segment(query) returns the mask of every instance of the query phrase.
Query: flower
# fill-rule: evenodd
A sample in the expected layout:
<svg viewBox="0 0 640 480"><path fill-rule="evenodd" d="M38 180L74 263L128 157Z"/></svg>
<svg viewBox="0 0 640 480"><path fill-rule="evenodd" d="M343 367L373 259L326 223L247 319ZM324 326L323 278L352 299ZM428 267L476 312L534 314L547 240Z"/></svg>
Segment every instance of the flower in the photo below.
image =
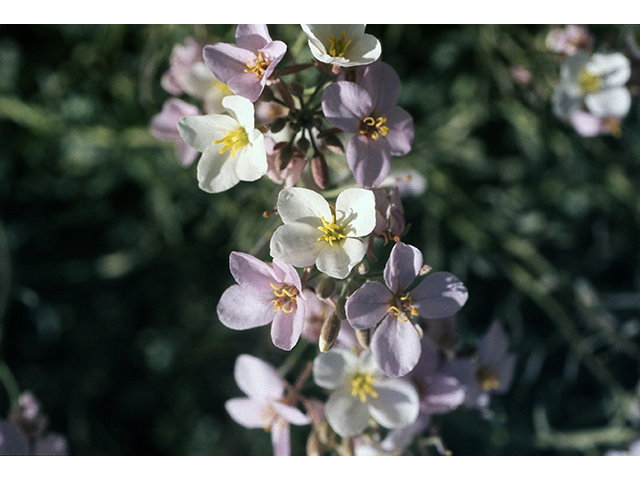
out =
<svg viewBox="0 0 640 480"><path fill-rule="evenodd" d="M396 105L400 89L400 79L391 66L381 61L374 64L356 69L356 82L339 81L328 86L323 95L322 108L328 122L333 126L353 135L348 144L346 152L347 162L359 186L366 188L378 186L389 174L391 166L390 157L409 154L414 137L414 127L412 118L406 111Z"/></svg>
<svg viewBox="0 0 640 480"><path fill-rule="evenodd" d="M561 119L569 120L574 113L582 109L584 105L589 113L598 118L611 118L620 119L625 117L629 111L631 103L631 96L629 90L624 86L630 77L631 71L629 60L622 53L600 54L591 55L579 50L575 55L568 57L562 65L560 73L561 79L552 99L554 113Z"/></svg>
<svg viewBox="0 0 640 480"><path fill-rule="evenodd" d="M593 38L584 27L577 25L568 25L563 28L557 27L550 30L545 40L547 48L556 53L567 55L573 55L581 49L589 49L593 42Z"/></svg>
<svg viewBox="0 0 640 480"><path fill-rule="evenodd" d="M220 320L227 327L237 330L244 330L272 323L271 335L274 345L284 350L291 350L298 340L304 327L305 315L305 296L299 275L293 267L276 259L271 266L248 254L233 251L230 256L230 270L238 284L230 287L223 293L217 307L217 313Z"/></svg>
<svg viewBox="0 0 640 480"><path fill-rule="evenodd" d="M187 167L193 163L198 155L198 151L187 145L180 135L177 124L181 117L192 115L199 115L200 111L197 107L177 98L169 98L163 105L161 112L157 114L151 119L150 126L150 130L153 136L159 139L176 142L176 153L182 166Z"/></svg>
<svg viewBox="0 0 640 480"><path fill-rule="evenodd" d="M364 33L366 24L349 24L345 25L337 24L302 24L301 26L308 39L308 44L313 56L320 62L334 65L338 67L351 67L370 64L374 62L381 56L381 43L372 35Z"/></svg>
<svg viewBox="0 0 640 480"><path fill-rule="evenodd" d="M383 273L385 283L377 281L371 281L364 284L349 297L345 305L347 320L355 329L364 329L373 328L379 323L372 336L371 347L376 362L387 375L397 377L405 375L416 366L421 354L420 336L415 327L411 317L436 318L448 317L456 313L465 303L468 297L467 290L459 279L447 272L438 272L428 275L410 293L403 293L415 280L423 266L423 257L419 250L412 246L397 241L391 252Z"/></svg>
<svg viewBox="0 0 640 480"><path fill-rule="evenodd" d="M270 36L266 25L260 24L242 24L237 27L235 38L237 47L223 42L205 46L203 52L205 64L218 79L225 84L236 94L255 102L261 94L266 84L267 80L286 53L286 44L280 41L273 41Z"/></svg>
<svg viewBox="0 0 640 480"><path fill-rule="evenodd" d="M309 189L290 187L282 190L278 196L277 209L284 223L273 234L270 244L271 256L297 267L304 267L314 265L322 272L332 277L341 279L346 277L355 265L361 261L366 252L367 244L360 238L370 234L376 223L374 194L370 191L358 188L345 189L336 199L335 209L332 209L322 195Z"/></svg>
<svg viewBox="0 0 640 480"><path fill-rule="evenodd" d="M225 401L225 408L234 421L246 428L262 428L271 433L274 455L290 455L290 424L299 425L306 425L310 422L308 417L298 409L290 404L283 398L286 384L275 368L263 361L250 355L242 354L237 358L234 369L234 377L239 388L248 397L234 398Z"/></svg>
<svg viewBox="0 0 640 480"><path fill-rule="evenodd" d="M364 432L370 417L385 428L397 428L409 425L416 420L418 413L418 396L413 386L407 380L387 378L372 359L370 349L358 354L348 349L334 347L331 351L319 355L313 362L313 379L318 386L332 390L325 407L325 413L327 420L334 431L344 437L358 435Z"/></svg>
<svg viewBox="0 0 640 480"><path fill-rule="evenodd" d="M177 96L184 93L184 80L193 65L202 61L202 46L195 38L188 37L182 45L179 44L174 46L170 56L170 66L168 71L163 74L160 80L161 86L169 93Z"/></svg>
<svg viewBox="0 0 640 480"><path fill-rule="evenodd" d="M245 98L236 95L224 97L222 104L229 113L198 116L184 116L178 123L178 130L181 136L188 145L202 153L196 170L200 188L205 191L215 193L227 190L241 181L254 181L263 176L267 170L266 152L262 133L254 127L254 111L253 104Z"/></svg>
<svg viewBox="0 0 640 480"><path fill-rule="evenodd" d="M621 119L611 118L600 118L593 115L582 110L577 110L571 114L569 120L576 132L585 137L593 137L605 134L611 134L618 137L622 134L620 127Z"/></svg>
<svg viewBox="0 0 640 480"><path fill-rule="evenodd" d="M452 360L442 365L443 371L457 378L466 388L465 403L466 407L484 409L488 406L491 392L496 393L505 393L510 387L514 371L516 356L508 353L508 339L499 321L494 321L477 345L476 358L463 357Z"/></svg>

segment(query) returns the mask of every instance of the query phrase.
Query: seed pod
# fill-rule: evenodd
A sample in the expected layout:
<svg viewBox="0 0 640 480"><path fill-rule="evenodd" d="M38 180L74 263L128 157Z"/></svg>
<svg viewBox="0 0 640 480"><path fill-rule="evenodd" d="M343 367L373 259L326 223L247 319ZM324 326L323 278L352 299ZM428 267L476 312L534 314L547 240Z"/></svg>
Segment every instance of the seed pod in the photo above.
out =
<svg viewBox="0 0 640 480"><path fill-rule="evenodd" d="M319 348L322 353L327 352L334 345L339 333L341 321L335 313L331 313L325 320L320 331L319 342Z"/></svg>
<svg viewBox="0 0 640 480"><path fill-rule="evenodd" d="M322 189L325 189L328 184L329 178L329 172L327 164L324 155L318 152L311 158L311 170L313 178L317 186Z"/></svg>
<svg viewBox="0 0 640 480"><path fill-rule="evenodd" d="M370 345L371 337L371 329L366 329L362 330L356 329L355 331L357 340L363 348L368 349Z"/></svg>
<svg viewBox="0 0 640 480"><path fill-rule="evenodd" d="M318 285L316 288L316 292L317 296L321 299L326 299L330 297L334 293L336 286L336 281L331 277L325 277Z"/></svg>

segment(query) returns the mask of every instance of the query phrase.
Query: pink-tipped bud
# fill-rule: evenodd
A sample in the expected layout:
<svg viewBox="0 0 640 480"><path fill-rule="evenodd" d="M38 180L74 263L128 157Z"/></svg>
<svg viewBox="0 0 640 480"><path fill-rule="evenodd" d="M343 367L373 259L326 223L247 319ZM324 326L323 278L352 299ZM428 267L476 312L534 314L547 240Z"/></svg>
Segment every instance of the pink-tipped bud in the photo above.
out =
<svg viewBox="0 0 640 480"><path fill-rule="evenodd" d="M319 152L312 157L311 162L311 168L312 176L316 184L319 188L324 189L327 187L329 179L329 173L328 166L325 159L324 155Z"/></svg>

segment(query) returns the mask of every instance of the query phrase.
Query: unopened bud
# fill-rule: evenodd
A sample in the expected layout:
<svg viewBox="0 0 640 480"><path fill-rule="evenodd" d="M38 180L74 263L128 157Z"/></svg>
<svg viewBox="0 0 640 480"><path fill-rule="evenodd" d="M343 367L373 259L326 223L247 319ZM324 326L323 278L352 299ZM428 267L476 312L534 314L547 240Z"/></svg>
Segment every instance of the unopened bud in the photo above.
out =
<svg viewBox="0 0 640 480"><path fill-rule="evenodd" d="M336 303L335 312L338 317L342 320L346 320L345 304L347 299L346 297L339 297Z"/></svg>
<svg viewBox="0 0 640 480"><path fill-rule="evenodd" d="M264 88L259 98L262 101L269 102L274 100L274 94L271 88L267 87L265 88Z"/></svg>
<svg viewBox="0 0 640 480"><path fill-rule="evenodd" d="M302 136L296 143L296 145L302 152L306 154L306 153L310 147L310 142L306 137Z"/></svg>
<svg viewBox="0 0 640 480"><path fill-rule="evenodd" d="M335 280L331 277L325 277L318 285L316 288L316 292L317 296L321 299L326 299L330 297L334 293L336 285Z"/></svg>
<svg viewBox="0 0 640 480"><path fill-rule="evenodd" d="M293 81L288 85L288 89L291 94L292 95L299 98L303 96L304 92L304 87L301 83L294 81Z"/></svg>
<svg viewBox="0 0 640 480"><path fill-rule="evenodd" d="M426 275L428 273L432 270L432 267L426 264L424 264L421 268L418 274L420 276Z"/></svg>
<svg viewBox="0 0 640 480"><path fill-rule="evenodd" d="M364 260L360 262L357 267L358 274L362 275L366 275L369 271L369 265L367 261L365 260Z"/></svg>
<svg viewBox="0 0 640 480"><path fill-rule="evenodd" d="M288 165L293 157L294 149L293 145L290 143L285 144L280 150L278 157L278 168L283 171Z"/></svg>
<svg viewBox="0 0 640 480"><path fill-rule="evenodd" d="M338 336L340 328L341 321L335 313L331 313L325 320L320 331L319 342L319 348L322 353L329 351L334 344Z"/></svg>
<svg viewBox="0 0 640 480"><path fill-rule="evenodd" d="M364 349L368 349L370 345L371 337L371 331L370 329L366 329L362 330L356 329L355 331L356 337L359 343Z"/></svg>
<svg viewBox="0 0 640 480"><path fill-rule="evenodd" d="M287 120L283 117L277 117L270 125L270 131L273 133L277 133L284 129L287 123Z"/></svg>
<svg viewBox="0 0 640 480"><path fill-rule="evenodd" d="M324 155L318 152L312 157L311 162L311 170L313 178L317 186L322 189L325 189L328 184L329 178L329 172L327 164Z"/></svg>
<svg viewBox="0 0 640 480"><path fill-rule="evenodd" d="M345 153L344 146L341 140L335 135L328 135L324 140L325 144L330 151L339 155L344 155Z"/></svg>

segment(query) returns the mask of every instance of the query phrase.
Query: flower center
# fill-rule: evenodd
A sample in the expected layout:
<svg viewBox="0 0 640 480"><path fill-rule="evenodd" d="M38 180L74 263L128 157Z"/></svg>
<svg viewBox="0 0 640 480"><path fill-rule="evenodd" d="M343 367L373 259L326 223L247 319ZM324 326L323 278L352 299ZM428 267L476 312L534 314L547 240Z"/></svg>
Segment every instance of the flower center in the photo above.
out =
<svg viewBox="0 0 640 480"><path fill-rule="evenodd" d="M378 398L378 393L372 388L375 382L371 373L359 372L355 372L351 377L350 383L352 388L351 393L352 396L359 396L360 402L365 403L367 399L367 395L369 395L373 398Z"/></svg>
<svg viewBox="0 0 640 480"><path fill-rule="evenodd" d="M293 312L294 309L297 305L297 296L299 293L298 289L293 285L282 284L277 286L272 283L270 283L274 294L277 298L271 301L273 302L275 311L278 311L282 309L283 312L288 314Z"/></svg>
<svg viewBox="0 0 640 480"><path fill-rule="evenodd" d="M324 234L318 238L318 241L324 240L333 246L333 242L336 242L347 237L346 236L343 232L344 232L345 226L340 226L335 223L335 215L332 215L330 224L322 216L321 219L323 226L317 227Z"/></svg>
<svg viewBox="0 0 640 480"><path fill-rule="evenodd" d="M343 30L342 35L339 40L336 35L328 38L331 44L328 52L331 57L344 57L347 49L352 40L346 40L346 30Z"/></svg>
<svg viewBox="0 0 640 480"><path fill-rule="evenodd" d="M598 91L600 87L602 81L600 77L589 72L584 69L580 74L578 80L579 86L583 93L593 93Z"/></svg>
<svg viewBox="0 0 640 480"><path fill-rule="evenodd" d="M411 304L411 299L408 293L403 296L398 298L394 297L392 304L389 308L388 311L394 314L398 320L404 321L408 321L407 312L412 316L419 316L417 309Z"/></svg>
<svg viewBox="0 0 640 480"><path fill-rule="evenodd" d="M248 61L246 63L247 69L244 70L245 73L254 73L258 79L262 79L263 76L270 64L270 62L264 59L262 52L258 52L258 56L254 62Z"/></svg>
<svg viewBox="0 0 640 480"><path fill-rule="evenodd" d="M246 131L242 126L237 129L232 131L227 131L227 135L223 139L212 142L216 144L222 143L224 144L220 151L221 154L230 149L232 149L231 156L234 157L237 150L244 147L249 144L248 135Z"/></svg>
<svg viewBox="0 0 640 480"><path fill-rule="evenodd" d="M476 372L476 379L484 391L490 391L496 389L501 385L498 379L498 373L495 369L485 365L480 365Z"/></svg>
<svg viewBox="0 0 640 480"><path fill-rule="evenodd" d="M385 136L389 131L388 127L383 124L386 123L386 116L381 116L376 119L370 116L362 120L359 129L359 133L364 135L369 136L374 140L378 139L380 135Z"/></svg>

